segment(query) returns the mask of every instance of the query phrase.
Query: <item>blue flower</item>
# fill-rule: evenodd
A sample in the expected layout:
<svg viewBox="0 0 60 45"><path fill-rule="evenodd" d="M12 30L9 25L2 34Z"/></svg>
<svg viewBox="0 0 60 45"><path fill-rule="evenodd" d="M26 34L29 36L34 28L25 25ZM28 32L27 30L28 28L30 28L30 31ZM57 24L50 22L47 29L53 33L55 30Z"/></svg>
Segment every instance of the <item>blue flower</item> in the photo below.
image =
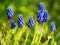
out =
<svg viewBox="0 0 60 45"><path fill-rule="evenodd" d="M44 9L44 4L41 2L39 5L38 10L40 10L42 13Z"/></svg>
<svg viewBox="0 0 60 45"><path fill-rule="evenodd" d="M50 30L53 31L56 29L55 23L53 22L51 22L50 25Z"/></svg>
<svg viewBox="0 0 60 45"><path fill-rule="evenodd" d="M34 21L32 16L30 16L28 23L28 27L31 28L34 26Z"/></svg>
<svg viewBox="0 0 60 45"><path fill-rule="evenodd" d="M37 20L41 25L43 22L43 15L39 9L37 12Z"/></svg>
<svg viewBox="0 0 60 45"><path fill-rule="evenodd" d="M22 28L20 27L22 27L24 23L24 19L23 19L21 14L19 14L18 17L18 27Z"/></svg>
<svg viewBox="0 0 60 45"><path fill-rule="evenodd" d="M9 7L7 9L7 16L9 20L11 20L13 15L12 9L13 8Z"/></svg>
<svg viewBox="0 0 60 45"><path fill-rule="evenodd" d="M49 11L45 10L44 11L43 19L45 23L48 19L48 12Z"/></svg>
<svg viewBox="0 0 60 45"><path fill-rule="evenodd" d="M14 21L12 19L11 23L11 27L12 29L16 27L16 25Z"/></svg>

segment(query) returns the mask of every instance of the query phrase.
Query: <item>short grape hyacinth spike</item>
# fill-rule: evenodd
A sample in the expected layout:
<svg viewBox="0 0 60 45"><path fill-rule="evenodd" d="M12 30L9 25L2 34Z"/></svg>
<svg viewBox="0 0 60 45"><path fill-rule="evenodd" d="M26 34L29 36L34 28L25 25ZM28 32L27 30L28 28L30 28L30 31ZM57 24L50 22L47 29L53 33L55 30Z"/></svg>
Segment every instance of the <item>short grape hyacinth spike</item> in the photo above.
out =
<svg viewBox="0 0 60 45"><path fill-rule="evenodd" d="M15 28L16 26L15 22L12 20L11 23L11 29Z"/></svg>
<svg viewBox="0 0 60 45"><path fill-rule="evenodd" d="M7 10L7 16L9 20L11 20L13 15L13 12L11 7L8 7Z"/></svg>
<svg viewBox="0 0 60 45"><path fill-rule="evenodd" d="M34 21L32 16L30 16L28 23L28 27L31 28L34 26Z"/></svg>
<svg viewBox="0 0 60 45"><path fill-rule="evenodd" d="M43 13L42 15L41 11L38 10L37 13L37 20L41 25L43 22Z"/></svg>
<svg viewBox="0 0 60 45"><path fill-rule="evenodd" d="M22 27L24 23L24 19L23 19L21 14L19 14L18 17L18 27L21 28Z"/></svg>
<svg viewBox="0 0 60 45"><path fill-rule="evenodd" d="M50 30L53 31L56 29L55 23L53 22L51 22L50 25Z"/></svg>
<svg viewBox="0 0 60 45"><path fill-rule="evenodd" d="M44 9L44 4L41 2L38 7L38 11L39 9L42 13Z"/></svg>
<svg viewBox="0 0 60 45"><path fill-rule="evenodd" d="M48 19L48 10L44 10L43 19L45 23Z"/></svg>

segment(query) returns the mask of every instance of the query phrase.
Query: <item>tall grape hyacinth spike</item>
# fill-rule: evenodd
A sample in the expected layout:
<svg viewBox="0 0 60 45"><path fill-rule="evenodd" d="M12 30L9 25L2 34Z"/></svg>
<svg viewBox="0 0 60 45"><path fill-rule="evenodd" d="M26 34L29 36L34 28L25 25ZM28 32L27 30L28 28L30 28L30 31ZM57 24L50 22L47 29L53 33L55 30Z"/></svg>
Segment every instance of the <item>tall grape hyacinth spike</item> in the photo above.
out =
<svg viewBox="0 0 60 45"><path fill-rule="evenodd" d="M11 23L11 27L12 29L16 27L16 25L14 21L12 19Z"/></svg>
<svg viewBox="0 0 60 45"><path fill-rule="evenodd" d="M48 19L48 10L44 10L44 12L43 19L45 23Z"/></svg>
<svg viewBox="0 0 60 45"><path fill-rule="evenodd" d="M41 2L38 7L38 11L39 9L42 13L44 9L44 4Z"/></svg>
<svg viewBox="0 0 60 45"><path fill-rule="evenodd" d="M9 7L7 9L7 16L9 20L11 20L13 15L12 9L13 8Z"/></svg>
<svg viewBox="0 0 60 45"><path fill-rule="evenodd" d="M28 23L28 27L31 28L34 26L34 21L32 16L30 16Z"/></svg>
<svg viewBox="0 0 60 45"><path fill-rule="evenodd" d="M37 13L37 21L41 24L47 21L48 19L48 11L46 10L44 10L44 6L42 2L39 4L39 5Z"/></svg>
<svg viewBox="0 0 60 45"><path fill-rule="evenodd" d="M21 28L22 27L24 23L24 19L23 19L21 14L19 14L18 17L18 27Z"/></svg>
<svg viewBox="0 0 60 45"><path fill-rule="evenodd" d="M56 29L55 23L53 22L51 22L50 25L50 30L53 31Z"/></svg>

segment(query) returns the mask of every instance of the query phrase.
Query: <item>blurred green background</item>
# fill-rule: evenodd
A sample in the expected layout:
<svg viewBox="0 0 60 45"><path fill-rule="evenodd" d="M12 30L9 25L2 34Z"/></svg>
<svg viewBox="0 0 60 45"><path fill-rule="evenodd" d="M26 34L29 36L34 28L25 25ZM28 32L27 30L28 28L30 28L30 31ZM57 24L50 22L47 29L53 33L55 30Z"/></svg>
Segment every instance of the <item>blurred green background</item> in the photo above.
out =
<svg viewBox="0 0 60 45"><path fill-rule="evenodd" d="M54 38L57 43L57 45L60 45L60 0L0 0L0 33L2 29L3 31L4 29L9 30L5 28L7 28L10 27L6 25L11 25L9 24L11 23L7 24L8 21L6 11L7 11L7 7L10 6L12 7L14 14L13 18L16 23L17 23L17 20L18 14L22 14L25 22L26 24L28 22L29 16L33 15L31 16L33 16L35 21L36 21L36 15L37 17L36 12L37 12L39 3L42 2L44 3L44 8L48 10L49 14L49 19L47 23L49 26L50 24L51 23L49 22L54 21L56 26L56 30L54 32L55 34L54 35L55 37ZM0 36L1 38L1 33ZM5 26L4 27L4 25L5 25ZM8 27L5 27L6 26ZM5 33L4 32L4 34L5 34ZM1 40L0 39L0 41L1 41Z"/></svg>

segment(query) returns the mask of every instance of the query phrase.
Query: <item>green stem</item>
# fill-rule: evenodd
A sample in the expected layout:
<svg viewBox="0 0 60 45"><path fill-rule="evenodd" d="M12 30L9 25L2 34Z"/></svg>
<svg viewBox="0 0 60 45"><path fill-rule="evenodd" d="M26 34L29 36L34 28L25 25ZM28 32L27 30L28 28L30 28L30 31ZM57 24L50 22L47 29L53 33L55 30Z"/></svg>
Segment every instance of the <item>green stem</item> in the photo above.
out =
<svg viewBox="0 0 60 45"><path fill-rule="evenodd" d="M30 33L30 28L27 33L26 38L24 44L25 45L26 45L27 40Z"/></svg>
<svg viewBox="0 0 60 45"><path fill-rule="evenodd" d="M18 30L17 34L14 34L14 43L15 45L17 40L18 42L21 38L22 34L26 31L26 27L24 25L22 29L18 29Z"/></svg>
<svg viewBox="0 0 60 45"><path fill-rule="evenodd" d="M42 25L41 25L37 23L36 24L34 35L31 45L36 44L36 45L39 44L40 41L42 36L42 31L41 33L42 29ZM37 44L37 42L38 42L38 43Z"/></svg>

